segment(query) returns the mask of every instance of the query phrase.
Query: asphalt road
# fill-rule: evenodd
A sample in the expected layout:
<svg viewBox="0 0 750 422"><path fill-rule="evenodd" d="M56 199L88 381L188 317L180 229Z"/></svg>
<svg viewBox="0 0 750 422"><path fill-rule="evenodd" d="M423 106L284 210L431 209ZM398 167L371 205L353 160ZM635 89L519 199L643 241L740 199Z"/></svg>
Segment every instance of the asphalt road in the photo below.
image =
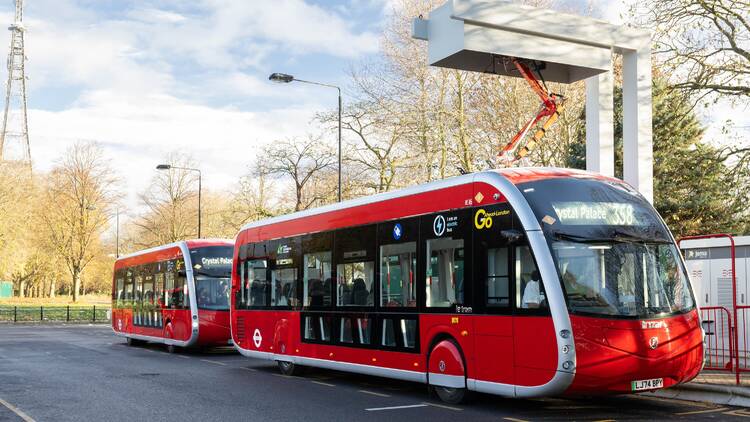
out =
<svg viewBox="0 0 750 422"><path fill-rule="evenodd" d="M568 400L555 398L528 400L504 399L487 395L476 395L468 405L448 406L428 394L424 385L322 370L312 370L302 378L281 376L273 363L243 357L230 351L193 352L170 355L159 345L129 347L106 326L0 325L0 421L150 421L173 420L182 422L220 420L281 421L313 421L406 420L453 421L459 418L463 420L525 421L548 420L656 420L669 419L690 420L717 419L726 420L750 417L750 410L639 396L630 396Z"/></svg>

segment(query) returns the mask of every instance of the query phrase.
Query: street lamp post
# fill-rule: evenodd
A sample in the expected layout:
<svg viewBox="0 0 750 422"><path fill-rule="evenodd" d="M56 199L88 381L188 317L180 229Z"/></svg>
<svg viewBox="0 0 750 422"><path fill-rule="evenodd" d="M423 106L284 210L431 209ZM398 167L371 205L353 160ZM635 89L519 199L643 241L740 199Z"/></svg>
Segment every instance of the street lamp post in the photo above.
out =
<svg viewBox="0 0 750 422"><path fill-rule="evenodd" d="M269 80L279 83L290 83L294 81L304 83L327 87L336 89L338 93L338 202L341 202L342 198L342 177L341 173L342 169L342 99L340 86L311 81L298 79L291 75L282 73L274 73L269 76Z"/></svg>
<svg viewBox="0 0 750 422"><path fill-rule="evenodd" d="M201 239L201 202L202 180L202 172L198 169L183 167L173 166L169 164L160 164L156 166L156 170L165 170L176 169L180 170L198 172L198 238Z"/></svg>

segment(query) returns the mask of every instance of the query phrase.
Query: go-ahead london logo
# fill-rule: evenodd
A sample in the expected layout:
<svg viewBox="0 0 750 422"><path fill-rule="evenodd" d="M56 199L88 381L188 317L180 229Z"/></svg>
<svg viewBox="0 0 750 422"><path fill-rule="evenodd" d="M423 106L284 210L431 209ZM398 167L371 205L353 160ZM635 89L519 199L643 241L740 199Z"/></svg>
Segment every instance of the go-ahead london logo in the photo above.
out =
<svg viewBox="0 0 750 422"><path fill-rule="evenodd" d="M492 227L493 223L493 217L505 216L510 214L510 210L501 210L488 212L480 208L475 213L474 221L476 229L488 229Z"/></svg>

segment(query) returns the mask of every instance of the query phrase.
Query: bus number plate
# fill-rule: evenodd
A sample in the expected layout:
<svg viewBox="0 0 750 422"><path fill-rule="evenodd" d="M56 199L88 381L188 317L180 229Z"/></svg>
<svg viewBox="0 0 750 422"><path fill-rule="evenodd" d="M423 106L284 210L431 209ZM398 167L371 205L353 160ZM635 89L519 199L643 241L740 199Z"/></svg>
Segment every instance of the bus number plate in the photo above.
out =
<svg viewBox="0 0 750 422"><path fill-rule="evenodd" d="M662 388L663 386L663 378L658 378L656 379L640 380L631 382L632 391L647 390Z"/></svg>

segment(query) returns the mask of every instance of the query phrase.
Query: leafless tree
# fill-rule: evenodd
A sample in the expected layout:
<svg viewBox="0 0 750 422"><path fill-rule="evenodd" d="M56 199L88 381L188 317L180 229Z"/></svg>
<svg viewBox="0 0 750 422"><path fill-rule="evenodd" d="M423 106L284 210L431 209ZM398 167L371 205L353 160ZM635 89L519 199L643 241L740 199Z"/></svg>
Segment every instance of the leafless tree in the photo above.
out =
<svg viewBox="0 0 750 422"><path fill-rule="evenodd" d="M309 135L305 138L290 139L274 142L264 147L259 155L259 160L256 164L257 171L270 177L276 177L280 179L286 179L292 182L295 200L294 211L300 211L322 203L331 196L332 189L335 193L335 186L316 183L333 169L336 161L336 156L330 147L322 142L320 136Z"/></svg>
<svg viewBox="0 0 750 422"><path fill-rule="evenodd" d="M652 0L640 4L634 11L641 23L656 28L655 37L657 43L656 54L667 66L671 67L673 76L672 81L673 87L702 95L715 94L747 99L750 95L750 2L746 0Z"/></svg>
<svg viewBox="0 0 750 422"><path fill-rule="evenodd" d="M147 190L139 195L141 203L147 210L136 218L132 224L137 228L131 241L135 247L142 248L183 240L197 235L197 214L198 210L197 197L198 176L193 172L173 168L155 173L151 183ZM167 156L167 163L177 167L193 167L194 163L188 156L172 153Z"/></svg>

